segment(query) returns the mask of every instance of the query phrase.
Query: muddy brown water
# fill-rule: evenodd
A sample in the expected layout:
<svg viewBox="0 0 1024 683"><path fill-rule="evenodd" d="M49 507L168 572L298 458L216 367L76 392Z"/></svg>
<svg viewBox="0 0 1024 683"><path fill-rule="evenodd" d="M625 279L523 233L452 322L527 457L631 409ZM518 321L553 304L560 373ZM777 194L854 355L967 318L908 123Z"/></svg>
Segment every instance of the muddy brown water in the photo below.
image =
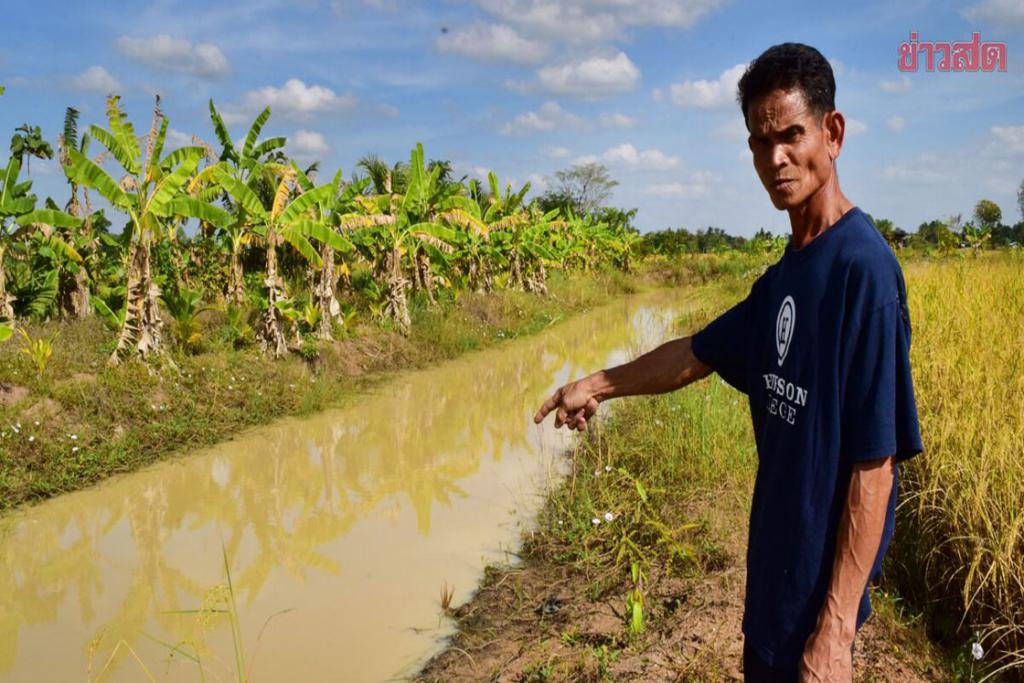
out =
<svg viewBox="0 0 1024 683"><path fill-rule="evenodd" d="M452 627L439 607L442 585L454 586L454 606L470 598L488 562L509 561L548 487L559 479L571 441L565 431L532 424L534 409L561 383L645 351L672 336L686 295L675 290L634 297L585 313L532 337L513 341L430 369L400 375L346 406L303 419L288 419L246 433L231 441L16 513L0 520L0 681L79 681L202 680L198 665L172 648L199 653L206 680L236 680L234 642L240 642L253 681L336 681L377 683L409 676L442 646ZM240 637L234 638L226 615L194 611L223 605L226 555L239 617Z"/></svg>

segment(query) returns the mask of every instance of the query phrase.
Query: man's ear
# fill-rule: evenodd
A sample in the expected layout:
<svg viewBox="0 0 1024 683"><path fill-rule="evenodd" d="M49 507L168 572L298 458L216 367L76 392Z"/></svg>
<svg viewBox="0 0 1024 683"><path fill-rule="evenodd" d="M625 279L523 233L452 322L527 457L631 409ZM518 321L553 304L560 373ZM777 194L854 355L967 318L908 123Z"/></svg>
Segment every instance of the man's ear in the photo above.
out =
<svg viewBox="0 0 1024 683"><path fill-rule="evenodd" d="M837 110L832 110L824 114L822 122L823 133L830 158L833 161L839 157L844 139L845 129L845 119L841 112Z"/></svg>

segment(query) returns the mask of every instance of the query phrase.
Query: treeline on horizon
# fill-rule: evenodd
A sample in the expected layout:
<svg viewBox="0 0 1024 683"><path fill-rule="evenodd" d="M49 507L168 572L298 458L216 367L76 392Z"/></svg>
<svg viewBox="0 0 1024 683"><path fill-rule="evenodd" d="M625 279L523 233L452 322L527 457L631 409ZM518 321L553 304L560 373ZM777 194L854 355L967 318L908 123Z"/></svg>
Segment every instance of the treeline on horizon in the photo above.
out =
<svg viewBox="0 0 1024 683"><path fill-rule="evenodd" d="M1001 209L994 201L983 199L977 203L971 220L964 221L962 215L922 222L913 233L896 226L891 219L869 217L875 227L893 249L948 250L959 248L1003 248L1024 246L1024 219L1011 226L1004 223ZM761 227L752 238L731 235L721 228L709 227L691 232L685 228L666 229L645 233L635 250L638 256L653 254L672 256L687 254L718 253L736 250L757 253L762 253L784 246L788 240L787 235L776 235ZM1024 216L1024 180L1018 197L1022 216Z"/></svg>

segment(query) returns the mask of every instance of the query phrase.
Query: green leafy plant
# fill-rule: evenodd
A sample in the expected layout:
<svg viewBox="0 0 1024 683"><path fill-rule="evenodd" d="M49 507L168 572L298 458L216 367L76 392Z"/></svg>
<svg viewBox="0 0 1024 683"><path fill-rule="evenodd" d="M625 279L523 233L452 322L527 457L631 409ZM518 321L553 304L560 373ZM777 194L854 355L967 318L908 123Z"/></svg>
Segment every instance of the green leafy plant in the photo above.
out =
<svg viewBox="0 0 1024 683"><path fill-rule="evenodd" d="M171 332L174 339L180 347L187 352L194 353L202 349L202 328L198 319L199 315L213 308L202 306L202 290L181 287L177 289L166 292L162 295L162 300L172 319Z"/></svg>
<svg viewBox="0 0 1024 683"><path fill-rule="evenodd" d="M41 378L45 372L48 363L53 353L53 345L59 335L58 331L46 337L33 338L25 329L19 329L18 331L22 337L22 347L20 351L30 358L37 371L38 376Z"/></svg>

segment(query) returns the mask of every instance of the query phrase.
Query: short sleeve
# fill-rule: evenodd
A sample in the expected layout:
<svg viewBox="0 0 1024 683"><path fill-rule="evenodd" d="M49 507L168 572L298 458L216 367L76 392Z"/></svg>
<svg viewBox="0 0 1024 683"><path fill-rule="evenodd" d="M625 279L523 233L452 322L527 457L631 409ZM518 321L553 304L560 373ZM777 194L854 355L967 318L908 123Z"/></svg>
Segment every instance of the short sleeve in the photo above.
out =
<svg viewBox="0 0 1024 683"><path fill-rule="evenodd" d="M749 393L747 366L748 366L747 340L749 335L753 293L725 312L692 337L692 348L694 355L720 375L727 383L743 393Z"/></svg>
<svg viewBox="0 0 1024 683"><path fill-rule="evenodd" d="M854 332L848 359L845 386L842 392L842 409L841 438L844 452L855 462L894 455L897 463L923 451L921 440L909 356L911 337L909 314L904 298L900 297L869 312Z"/></svg>

